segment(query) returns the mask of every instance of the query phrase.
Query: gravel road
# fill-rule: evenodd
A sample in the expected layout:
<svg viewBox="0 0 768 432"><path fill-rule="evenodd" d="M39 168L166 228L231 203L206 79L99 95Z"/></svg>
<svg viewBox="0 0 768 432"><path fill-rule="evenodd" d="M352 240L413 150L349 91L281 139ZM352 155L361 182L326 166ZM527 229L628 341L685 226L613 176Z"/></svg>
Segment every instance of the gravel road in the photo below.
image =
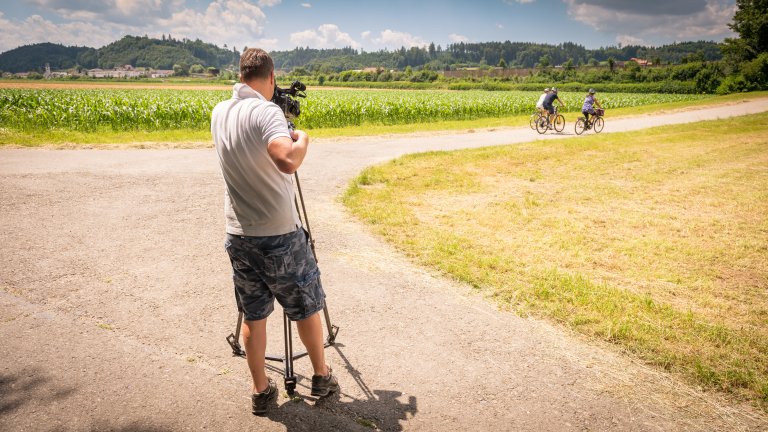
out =
<svg viewBox="0 0 768 432"><path fill-rule="evenodd" d="M228 261L223 248L223 187L214 150L0 150L0 349L0 431L98 430L143 431L214 430L304 431L380 429L390 431L623 430L630 431L767 430L766 414L724 396L688 386L677 377L645 366L613 346L591 341L556 325L502 311L467 287L412 264L347 214L337 200L349 180L365 166L411 152L519 143L542 138L529 128L482 131L314 141L300 173L333 323L340 327L336 345L326 350L343 390L338 397L316 402L309 395L309 359L296 360L299 399L279 398L279 407L263 419L249 414L249 376L244 359L233 357L224 337L234 330L236 315ZM606 133L768 111L768 98L736 104L606 121ZM282 352L282 322L277 314L270 324L269 352ZM270 376L282 385L282 365L270 362ZM564 136L546 135L543 140L572 137L572 118Z"/></svg>

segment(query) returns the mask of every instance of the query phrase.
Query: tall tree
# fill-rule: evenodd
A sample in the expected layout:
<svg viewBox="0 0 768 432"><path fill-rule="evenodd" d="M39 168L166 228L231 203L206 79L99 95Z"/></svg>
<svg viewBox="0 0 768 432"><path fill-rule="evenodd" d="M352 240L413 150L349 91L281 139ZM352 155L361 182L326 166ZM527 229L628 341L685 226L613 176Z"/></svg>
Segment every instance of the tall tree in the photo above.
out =
<svg viewBox="0 0 768 432"><path fill-rule="evenodd" d="M733 61L746 61L754 59L760 54L768 51L768 0L736 0L737 10L734 15L733 20L729 27L741 36L737 39L729 38L725 40L725 45L723 50L728 58Z"/></svg>

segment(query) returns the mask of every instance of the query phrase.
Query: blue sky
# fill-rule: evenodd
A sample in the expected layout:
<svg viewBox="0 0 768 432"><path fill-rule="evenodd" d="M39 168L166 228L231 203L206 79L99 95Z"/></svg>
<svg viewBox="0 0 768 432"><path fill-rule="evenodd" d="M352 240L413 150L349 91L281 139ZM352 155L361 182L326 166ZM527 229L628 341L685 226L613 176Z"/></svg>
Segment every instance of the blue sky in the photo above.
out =
<svg viewBox="0 0 768 432"><path fill-rule="evenodd" d="M574 42L589 48L626 44L661 45L678 41L703 40L721 41L734 35L728 27L735 11L735 0L477 0L473 1L363 0L354 1L320 0L3 0L0 4L0 53L25 44L49 42L98 48L128 34L155 37L170 34L177 38L199 39L227 47L260 47L270 50L287 50L301 45L315 48L352 47L368 51L425 45L431 42L444 47L455 42L519 41L553 43Z"/></svg>

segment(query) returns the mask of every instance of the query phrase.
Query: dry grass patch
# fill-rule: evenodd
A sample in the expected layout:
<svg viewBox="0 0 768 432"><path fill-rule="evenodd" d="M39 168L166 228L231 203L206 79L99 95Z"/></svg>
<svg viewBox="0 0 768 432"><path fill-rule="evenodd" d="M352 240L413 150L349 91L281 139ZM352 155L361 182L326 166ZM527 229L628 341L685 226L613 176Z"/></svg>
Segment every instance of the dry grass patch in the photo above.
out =
<svg viewBox="0 0 768 432"><path fill-rule="evenodd" d="M372 225L408 255L472 285L502 305L520 312L549 317L581 332L619 344L650 363L679 372L701 384L729 391L768 407L768 114L735 119L656 128L642 133L622 133L513 146L412 155L366 170L353 182L344 199L353 212Z"/></svg>

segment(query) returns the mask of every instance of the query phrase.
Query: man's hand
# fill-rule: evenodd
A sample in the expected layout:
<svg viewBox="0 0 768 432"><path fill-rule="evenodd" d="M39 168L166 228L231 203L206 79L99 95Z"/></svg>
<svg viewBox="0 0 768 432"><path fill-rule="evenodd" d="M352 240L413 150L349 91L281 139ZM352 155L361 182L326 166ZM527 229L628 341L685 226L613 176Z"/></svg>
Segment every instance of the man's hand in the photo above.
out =
<svg viewBox="0 0 768 432"><path fill-rule="evenodd" d="M305 156L309 142L309 137L306 132L299 130L291 131L291 138L283 137L278 138L270 142L267 147L268 153L279 170L286 174L292 174L297 171Z"/></svg>
<svg viewBox="0 0 768 432"><path fill-rule="evenodd" d="M307 133L301 130L292 130L291 133L291 138L292 138L294 142L296 142L305 137L308 141L309 138Z"/></svg>

